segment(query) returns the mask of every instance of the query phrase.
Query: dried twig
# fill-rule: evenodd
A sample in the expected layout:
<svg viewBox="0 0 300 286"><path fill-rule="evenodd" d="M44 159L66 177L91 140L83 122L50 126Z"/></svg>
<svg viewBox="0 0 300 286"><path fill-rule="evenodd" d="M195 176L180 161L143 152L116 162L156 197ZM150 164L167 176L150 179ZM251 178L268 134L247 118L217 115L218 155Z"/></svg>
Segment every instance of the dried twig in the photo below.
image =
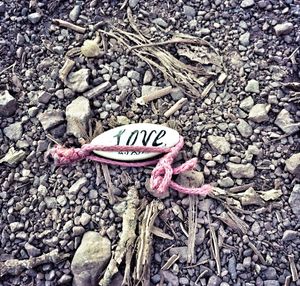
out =
<svg viewBox="0 0 300 286"><path fill-rule="evenodd" d="M188 99L186 98L181 98L181 99L177 101L174 105L169 108L164 114L165 117L169 117L174 114L174 113L180 109L187 103Z"/></svg>
<svg viewBox="0 0 300 286"><path fill-rule="evenodd" d="M111 83L109 81L105 81L99 85L89 90L84 93L84 96L89 99L92 99L100 95L105 92L105 91L111 87Z"/></svg>
<svg viewBox="0 0 300 286"><path fill-rule="evenodd" d="M102 170L107 187L108 191L108 196L109 202L112 206L116 201L116 199L113 193L113 191L114 187L112 183L111 178L107 164L101 164Z"/></svg>
<svg viewBox="0 0 300 286"><path fill-rule="evenodd" d="M60 254L59 255L58 250L54 250L50 252L37 257L32 257L28 259L24 260L13 259L2 262L0 262L0 277L1 277L7 274L14 275L19 275L23 270L27 269L31 269L42 264L49 263L54 263L56 264L61 261L69 257L71 255L69 254Z"/></svg>
<svg viewBox="0 0 300 286"><path fill-rule="evenodd" d="M209 218L209 224L210 234L211 240L210 238L211 244L211 248L214 258L216 262L217 270L217 274L220 275L221 273L221 268L220 253L217 236L215 230L215 228L211 225L211 221ZM210 219L210 216L209 217Z"/></svg>
<svg viewBox="0 0 300 286"><path fill-rule="evenodd" d="M288 255L288 259L290 264L290 266L292 277L292 281L294 281L294 282L298 280L299 278L297 267L296 267L294 259L294 255Z"/></svg>
<svg viewBox="0 0 300 286"><path fill-rule="evenodd" d="M212 88L213 88L214 84L214 82L210 82L204 89L202 92L200 97L203 98L207 96Z"/></svg>
<svg viewBox="0 0 300 286"><path fill-rule="evenodd" d="M167 234L161 229L157 227L153 226L152 229L152 234L153 234L158 237L169 240L174 240L174 237L171 236Z"/></svg>
<svg viewBox="0 0 300 286"><path fill-rule="evenodd" d="M163 88L153 92L149 94L147 94L141 97L136 99L136 102L139 104L143 105L148 103L154 100L162 97L167 95L174 90L176 90L171 87L173 86L170 86Z"/></svg>
<svg viewBox="0 0 300 286"><path fill-rule="evenodd" d="M268 263L266 261L260 252L253 243L249 241L248 244L249 246L258 257L262 264L265 265Z"/></svg>
<svg viewBox="0 0 300 286"><path fill-rule="evenodd" d="M70 29L76 32L84 34L86 32L86 28L84 28L80 26L76 25L64 20L58 19L54 19L52 20L53 24L58 25L58 26Z"/></svg>
<svg viewBox="0 0 300 286"><path fill-rule="evenodd" d="M13 69L16 64L16 62L13 63L13 64L7 67L0 71L0 75L8 70L12 68Z"/></svg>
<svg viewBox="0 0 300 286"><path fill-rule="evenodd" d="M122 233L121 234L120 239L109 263L106 269L103 277L98 284L101 286L106 286L110 285L110 281L114 274L118 272L118 267L121 263L127 250L132 246L135 240L136 236L135 232L137 224L137 207L139 202L138 195L136 187L130 187L126 198L127 206L123 215Z"/></svg>

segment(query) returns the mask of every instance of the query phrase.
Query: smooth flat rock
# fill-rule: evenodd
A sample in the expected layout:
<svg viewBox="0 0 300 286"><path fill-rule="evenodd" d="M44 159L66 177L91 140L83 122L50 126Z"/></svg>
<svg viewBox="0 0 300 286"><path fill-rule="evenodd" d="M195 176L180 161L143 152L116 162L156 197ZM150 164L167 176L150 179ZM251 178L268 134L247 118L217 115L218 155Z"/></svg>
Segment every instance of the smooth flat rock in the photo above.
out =
<svg viewBox="0 0 300 286"><path fill-rule="evenodd" d="M290 158L285 161L286 165L286 169L292 174L298 178L300 178L300 153L295 153L297 154L293 154Z"/></svg>
<svg viewBox="0 0 300 286"><path fill-rule="evenodd" d="M287 134L291 134L296 133L299 129L300 126L296 124L292 118L291 114L285 109L282 109L280 113L278 115L275 121L275 123L283 132Z"/></svg>
<svg viewBox="0 0 300 286"><path fill-rule="evenodd" d="M79 247L76 251L71 264L71 270L74 276L73 282L73 286L94 286L98 285L101 273L107 265L108 262L111 256L111 243L108 238L101 236L98 232L89 231L84 234L81 243Z"/></svg>
<svg viewBox="0 0 300 286"><path fill-rule="evenodd" d="M250 111L249 114L248 118L253 121L257 123L260 123L269 120L268 112L269 112L271 106L268 104L257 104L253 106Z"/></svg>
<svg viewBox="0 0 300 286"><path fill-rule="evenodd" d="M99 135L99 136L92 140L91 144L99 145L116 146L137 146L160 147L171 147L177 144L179 140L179 134L176 130L160 125L145 123L140 123L138 124L133 124L121 126L107 131ZM152 152L146 153L147 152L125 151L113 152L101 151L93 151L98 155L115 160L128 161L144 160L155 156L160 154L156 152Z"/></svg>

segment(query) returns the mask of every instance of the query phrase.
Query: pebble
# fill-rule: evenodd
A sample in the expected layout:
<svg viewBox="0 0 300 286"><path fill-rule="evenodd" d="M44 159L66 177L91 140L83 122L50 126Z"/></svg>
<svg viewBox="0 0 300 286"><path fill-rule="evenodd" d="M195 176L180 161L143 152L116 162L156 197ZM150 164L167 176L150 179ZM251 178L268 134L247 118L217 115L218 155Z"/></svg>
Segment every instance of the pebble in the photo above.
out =
<svg viewBox="0 0 300 286"><path fill-rule="evenodd" d="M27 242L28 243L25 243L24 247L26 250L29 256L34 257L39 256L41 254L41 250Z"/></svg>
<svg viewBox="0 0 300 286"><path fill-rule="evenodd" d="M12 233L14 233L24 229L24 223L20 222L13 222L9 224L9 227Z"/></svg>
<svg viewBox="0 0 300 286"><path fill-rule="evenodd" d="M6 10L6 7L4 2L0 1L0 14L4 14Z"/></svg>
<svg viewBox="0 0 300 286"><path fill-rule="evenodd" d="M118 125L125 125L130 124L130 119L128 117L124 116L117 116L117 121Z"/></svg>
<svg viewBox="0 0 300 286"><path fill-rule="evenodd" d="M194 18L192 17L195 17L196 13L196 11L193 7L186 5L183 6L183 11L186 16Z"/></svg>
<svg viewBox="0 0 300 286"><path fill-rule="evenodd" d="M78 20L80 13L81 8L80 5L75 5L71 11L70 10L69 16L70 20L74 22L76 22Z"/></svg>
<svg viewBox="0 0 300 286"><path fill-rule="evenodd" d="M211 135L207 137L209 145L211 146L213 150L217 152L219 154L226 154L230 152L231 148L230 144L224 137Z"/></svg>
<svg viewBox="0 0 300 286"><path fill-rule="evenodd" d="M295 133L299 130L299 126L296 124L292 118L291 114L286 109L282 109L278 115L274 123L285 133L289 135Z"/></svg>
<svg viewBox="0 0 300 286"><path fill-rule="evenodd" d="M117 80L117 85L120 91L121 90L131 89L132 85L132 84L130 80L127 76L123 76L123 77Z"/></svg>
<svg viewBox="0 0 300 286"><path fill-rule="evenodd" d="M72 276L71 276L67 274L63 274L58 281L57 280L58 285L62 285L69 284L72 280Z"/></svg>
<svg viewBox="0 0 300 286"><path fill-rule="evenodd" d="M76 181L69 189L69 193L73 195L77 195L81 188L87 184L88 183L88 179L86 177L82 177Z"/></svg>
<svg viewBox="0 0 300 286"><path fill-rule="evenodd" d="M286 230L283 234L282 241L284 242L293 241L298 238L299 238L299 232L294 230Z"/></svg>
<svg viewBox="0 0 300 286"><path fill-rule="evenodd" d="M253 178L255 175L255 167L251 164L250 163L244 164L238 164L230 162L226 164L226 166L229 171L234 178Z"/></svg>
<svg viewBox="0 0 300 286"><path fill-rule="evenodd" d="M184 97L184 94L182 90L183 89L177 88L173 90L172 90L170 94L173 100L177 101Z"/></svg>
<svg viewBox="0 0 300 286"><path fill-rule="evenodd" d="M151 82L153 78L153 74L152 74L151 70L146 70L145 75L144 73L143 84L146 84Z"/></svg>
<svg viewBox="0 0 300 286"><path fill-rule="evenodd" d="M140 0L129 0L129 2L128 3L130 8L135 8L138 4Z"/></svg>
<svg viewBox="0 0 300 286"><path fill-rule="evenodd" d="M72 90L74 92L82 93L88 89L89 87L88 78L89 80L90 70L88 69L84 68L77 71L73 72L70 73L65 81L66 86Z"/></svg>
<svg viewBox="0 0 300 286"><path fill-rule="evenodd" d="M262 283L264 283L263 286L280 286L280 282L279 284L278 280L266 280Z"/></svg>
<svg viewBox="0 0 300 286"><path fill-rule="evenodd" d="M179 174L176 179L176 183L185 187L196 188L201 187L204 183L204 177L202 172L201 172L193 170L189 171L182 173Z"/></svg>
<svg viewBox="0 0 300 286"><path fill-rule="evenodd" d="M245 91L248 92L255 93L259 93L260 91L259 86L259 82L256 80L252 79L250 80L249 80L245 88Z"/></svg>
<svg viewBox="0 0 300 286"><path fill-rule="evenodd" d="M88 122L92 115L92 113L90 105L89 100L83 96L79 96L69 104L66 108L67 131L67 132L73 135L78 138L83 137L84 137Z"/></svg>
<svg viewBox="0 0 300 286"><path fill-rule="evenodd" d="M223 178L218 181L218 185L221 187L228 188L233 186L234 184L234 180L233 182L232 178L228 177L224 177L226 178Z"/></svg>
<svg viewBox="0 0 300 286"><path fill-rule="evenodd" d="M291 193L288 201L291 208L294 214L297 216L298 220L300 220L300 184L296 184L293 188L292 192Z"/></svg>
<svg viewBox="0 0 300 286"><path fill-rule="evenodd" d="M243 45L245 47L249 46L250 42L250 33L248 32L246 32L242 34L239 38L239 40L242 46Z"/></svg>
<svg viewBox="0 0 300 286"><path fill-rule="evenodd" d="M247 97L241 101L240 105L238 106L243 110L249 112L253 106L254 105L254 101L252 97L250 96Z"/></svg>
<svg viewBox="0 0 300 286"><path fill-rule="evenodd" d="M15 122L15 123L8 125L10 126L5 127L3 131L4 135L10 139L11 140L17 141L17 140L21 139L21 138L23 134L23 130L22 123L20 122Z"/></svg>
<svg viewBox="0 0 300 286"><path fill-rule="evenodd" d="M207 285L208 286L219 286L222 281L221 278L215 275L212 275L209 279Z"/></svg>
<svg viewBox="0 0 300 286"><path fill-rule="evenodd" d="M299 178L300 178L300 153L295 153L297 154L293 154L290 158L285 161L286 167L287 170L296 177Z"/></svg>
<svg viewBox="0 0 300 286"><path fill-rule="evenodd" d="M274 27L275 32L277 36L287 35L288 34L292 31L294 27L292 23L288 22L284 22L286 23L278 24Z"/></svg>
<svg viewBox="0 0 300 286"><path fill-rule="evenodd" d="M33 24L37 24L40 20L42 16L39 12L35 12L33 13L32 13L28 15L28 20Z"/></svg>
<svg viewBox="0 0 300 286"><path fill-rule="evenodd" d="M48 110L38 115L38 118L44 130L48 130L53 128L61 124L65 121L64 115L65 115L63 111L59 110Z"/></svg>
<svg viewBox="0 0 300 286"><path fill-rule="evenodd" d="M168 270L163 270L161 271L164 278L166 282L167 282L173 286L179 286L180 284L179 285L179 280L177 276L178 275L176 275L170 271Z"/></svg>
<svg viewBox="0 0 300 286"><path fill-rule="evenodd" d="M269 267L263 272L267 280L271 280L275 279L273 280L277 279L278 275L277 277L277 272L275 268L273 267Z"/></svg>
<svg viewBox="0 0 300 286"><path fill-rule="evenodd" d="M0 91L0 116L7 117L11 116L16 112L17 108L17 102L15 98L9 93L10 92L6 90L4 91Z"/></svg>
<svg viewBox="0 0 300 286"><path fill-rule="evenodd" d="M189 279L185 277L181 277L180 279L179 277L179 285L190 285L190 283Z"/></svg>
<svg viewBox="0 0 300 286"><path fill-rule="evenodd" d="M57 201L55 197L52 197L48 196L44 198L44 200L46 204L47 209L56 209L57 207Z"/></svg>
<svg viewBox="0 0 300 286"><path fill-rule="evenodd" d="M86 213L82 213L82 214L79 221L81 222L79 223L83 226L86 226L91 220L91 215L90 215Z"/></svg>
<svg viewBox="0 0 300 286"><path fill-rule="evenodd" d="M140 73L136 71L132 70L130 71L128 71L127 76L128 78L136 80L138 82L140 79Z"/></svg>
<svg viewBox="0 0 300 286"><path fill-rule="evenodd" d="M201 148L201 144L200 142L196 142L195 145L194 143L192 149L193 155L198 156L199 156Z"/></svg>
<svg viewBox="0 0 300 286"><path fill-rule="evenodd" d="M164 20L161 18L157 18L153 20L152 23L157 25L163 28L167 28L168 27L168 23Z"/></svg>
<svg viewBox="0 0 300 286"><path fill-rule="evenodd" d="M107 238L102 236L97 232L89 231L84 234L81 243L79 247L76 251L71 264L71 270L74 277L73 281L74 285L79 286L94 285L98 285L99 281L99 277L100 273L104 270L111 256L111 242Z"/></svg>
<svg viewBox="0 0 300 286"><path fill-rule="evenodd" d="M239 123L237 125L237 129L242 136L246 138L249 138L253 133L253 129L249 123L248 125L248 122L243 119L239 119Z"/></svg>
<svg viewBox="0 0 300 286"><path fill-rule="evenodd" d="M269 112L271 106L268 104L257 104L253 106L250 111L249 114L248 118L253 121L257 123L261 123L269 120L268 112Z"/></svg>
<svg viewBox="0 0 300 286"><path fill-rule="evenodd" d="M241 7L244 8L249 8L253 6L254 6L255 3L254 0L243 0L241 3Z"/></svg>

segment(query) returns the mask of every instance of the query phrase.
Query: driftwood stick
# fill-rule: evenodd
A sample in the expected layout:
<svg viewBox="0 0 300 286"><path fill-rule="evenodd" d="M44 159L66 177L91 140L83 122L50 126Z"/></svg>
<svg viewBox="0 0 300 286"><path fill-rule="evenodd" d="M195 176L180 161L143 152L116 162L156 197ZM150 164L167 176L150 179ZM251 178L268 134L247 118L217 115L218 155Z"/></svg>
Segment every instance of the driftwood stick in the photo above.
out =
<svg viewBox="0 0 300 286"><path fill-rule="evenodd" d="M141 97L136 100L137 103L143 105L148 103L154 100L162 97L166 95L167 95L174 90L176 90L171 87L173 86L170 86L163 88L157 91L152 92L151 94L147 94Z"/></svg>
<svg viewBox="0 0 300 286"><path fill-rule="evenodd" d="M65 80L70 72L74 66L75 65L75 61L72 60L68 58L66 58L66 60L64 64L60 70L59 71L59 77L62 81L66 81Z"/></svg>
<svg viewBox="0 0 300 286"><path fill-rule="evenodd" d="M71 255L67 254L60 254L59 255L58 250L54 250L50 252L37 257L32 257L28 259L23 260L13 259L2 262L0 262L0 277L1 277L7 274L14 275L19 275L23 270L27 269L31 269L39 265L46 263L55 263L55 264L65 259Z"/></svg>
<svg viewBox="0 0 300 286"><path fill-rule="evenodd" d="M52 20L53 24L58 25L58 26L70 29L74 31L82 34L86 32L86 28L81 27L77 25L71 23L64 20L58 19L54 19Z"/></svg>
<svg viewBox="0 0 300 286"><path fill-rule="evenodd" d="M136 237L135 231L137 224L137 211L138 213L137 207L139 202L138 195L136 187L129 187L128 194L126 199L127 203L126 209L123 215L122 233L121 234L120 239L109 263L105 271L103 278L99 281L99 286L106 286L110 285L110 282L114 274L118 272L118 267L121 263L127 251L132 247Z"/></svg>
<svg viewBox="0 0 300 286"><path fill-rule="evenodd" d="M288 259L290 264L290 266L292 277L292 281L294 281L294 282L298 280L299 278L297 267L296 267L294 259L294 255L288 255Z"/></svg>
<svg viewBox="0 0 300 286"><path fill-rule="evenodd" d="M171 108L167 110L164 114L165 117L169 117L175 113L177 111L183 107L186 103L188 101L187 98L182 98L176 102Z"/></svg>

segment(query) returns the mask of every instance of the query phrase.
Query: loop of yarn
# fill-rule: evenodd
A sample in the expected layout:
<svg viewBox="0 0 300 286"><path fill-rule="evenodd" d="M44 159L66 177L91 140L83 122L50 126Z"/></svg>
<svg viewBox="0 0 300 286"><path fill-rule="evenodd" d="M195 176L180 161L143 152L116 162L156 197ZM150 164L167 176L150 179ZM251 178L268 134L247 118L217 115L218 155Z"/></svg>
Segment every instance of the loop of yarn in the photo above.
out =
<svg viewBox="0 0 300 286"><path fill-rule="evenodd" d="M176 168L172 168L172 164L184 144L184 138L181 136L178 143L173 147L169 148L140 146L108 146L88 144L83 145L81 148L65 148L59 145L55 146L47 152L46 157L53 157L55 165L66 165L85 159L89 159L97 162L128 167L142 167L156 164L156 167L153 169L150 180L150 187L159 194L165 193L170 188L183 193L187 194L208 195L212 190L212 186L208 185L204 185L199 188L188 188L175 183L172 179L173 174L179 174L194 169L197 162L197 158L191 159ZM139 162L129 162L117 161L93 155L92 152L97 150L98 151L109 151L116 152L125 151L148 152L166 153L159 159L155 159Z"/></svg>

